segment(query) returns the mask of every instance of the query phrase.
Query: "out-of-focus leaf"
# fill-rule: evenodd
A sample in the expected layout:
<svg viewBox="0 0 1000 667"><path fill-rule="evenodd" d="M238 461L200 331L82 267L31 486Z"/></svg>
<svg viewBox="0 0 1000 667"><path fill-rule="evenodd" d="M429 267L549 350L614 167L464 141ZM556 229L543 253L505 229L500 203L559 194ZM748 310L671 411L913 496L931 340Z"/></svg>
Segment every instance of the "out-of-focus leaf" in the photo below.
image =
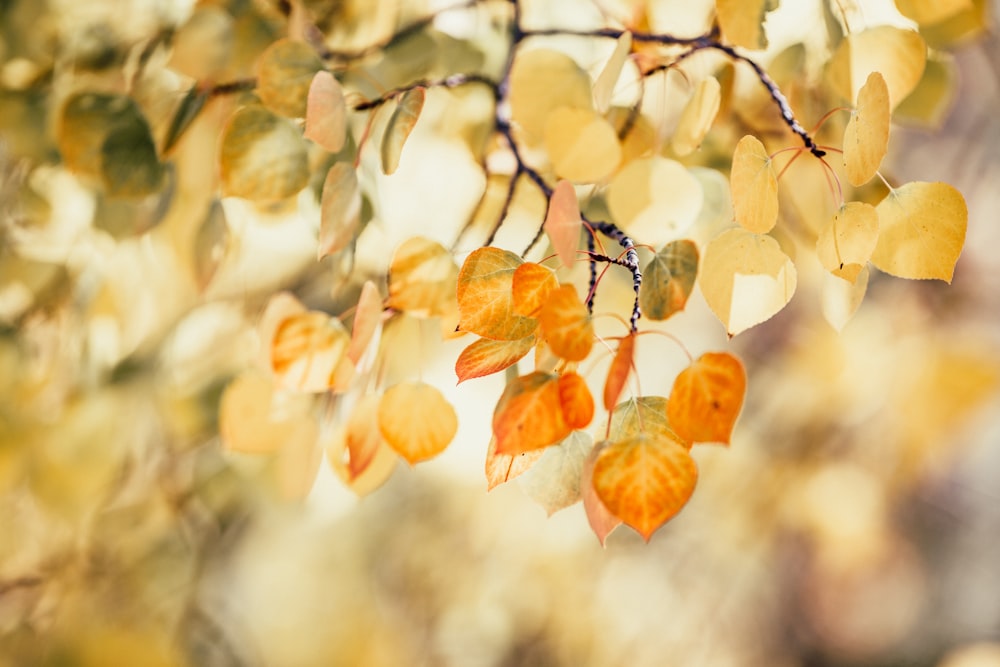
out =
<svg viewBox="0 0 1000 667"><path fill-rule="evenodd" d="M632 437L610 443L601 449L594 464L593 485L599 499L610 512L638 531L647 542L654 532L677 513L689 499L697 483L698 469L683 442L655 434L641 433Z"/></svg>
<svg viewBox="0 0 1000 667"><path fill-rule="evenodd" d="M539 311L538 320L542 335L553 352L560 357L569 361L582 361L589 355L594 339L593 323L586 307L580 299L574 285L563 285L551 292Z"/></svg>
<svg viewBox="0 0 1000 667"><path fill-rule="evenodd" d="M667 244L653 257L643 270L643 281L640 287L639 299L643 316L653 320L665 320L677 312L683 310L692 291L697 277L699 256L697 247L691 240L678 240Z"/></svg>
<svg viewBox="0 0 1000 667"><path fill-rule="evenodd" d="M855 186L861 186L874 177L887 151L890 127L890 114L888 89L880 73L872 72L858 93L857 104L845 129L843 143L843 160L849 182Z"/></svg>
<svg viewBox="0 0 1000 667"><path fill-rule="evenodd" d="M703 193L700 184L682 164L658 155L634 160L619 171L611 181L608 191L608 205L613 218L631 236L644 243L659 245L675 239L693 224L703 204Z"/></svg>
<svg viewBox="0 0 1000 667"><path fill-rule="evenodd" d="M778 200L777 177L771 159L762 143L752 135L745 135L738 143L734 152L730 177L730 181L735 221L748 231L760 234L766 233L772 229L777 222L778 210Z"/></svg>
<svg viewBox="0 0 1000 667"><path fill-rule="evenodd" d="M893 115L895 120L902 123L915 124L933 129L939 128L944 121L957 92L957 70L953 55L942 52L930 52L922 77L914 90L897 106Z"/></svg>
<svg viewBox="0 0 1000 667"><path fill-rule="evenodd" d="M199 4L192 13L190 17L177 31L173 39L169 66L174 70L197 81L217 80L230 57L234 46L234 19L222 6Z"/></svg>
<svg viewBox="0 0 1000 667"><path fill-rule="evenodd" d="M886 25L880 25L849 34L838 46L827 66L827 76L836 91L847 100L853 101L871 73L877 71L883 76L889 92L890 109L894 109L917 85L924 71L927 50L924 40L917 32Z"/></svg>
<svg viewBox="0 0 1000 667"><path fill-rule="evenodd" d="M575 191L571 183L565 180L560 180L556 185L550 198L543 226L562 265L566 267L571 267L575 261L582 222L579 206Z"/></svg>
<svg viewBox="0 0 1000 667"><path fill-rule="evenodd" d="M351 412L346 424L336 429L326 446L326 454L331 467L344 484L359 496L365 496L381 486L391 475L399 458L395 451L383 440L378 427L378 411L380 395L368 394L360 399Z"/></svg>
<svg viewBox="0 0 1000 667"><path fill-rule="evenodd" d="M456 362L455 370L460 384L467 380L492 374L508 368L526 355L536 345L537 338L533 335L522 339L510 341L500 340L478 339L463 350Z"/></svg>
<svg viewBox="0 0 1000 667"><path fill-rule="evenodd" d="M315 441L317 434L317 424L306 412L301 401L295 398L276 394L273 379L255 371L247 371L237 377L228 385L223 393L219 409L219 428L223 446L233 451L251 454L274 454L289 440Z"/></svg>
<svg viewBox="0 0 1000 667"><path fill-rule="evenodd" d="M516 53L510 75L510 99L512 119L524 133L524 140L530 145L538 145L544 140L546 125L551 111L561 107L590 110L592 106L591 80L588 74L579 67L573 59L563 53L546 49L521 50Z"/></svg>
<svg viewBox="0 0 1000 667"><path fill-rule="evenodd" d="M904 15L922 26L935 24L950 18L963 11L971 10L973 6L971 0L895 0L896 8Z"/></svg>
<svg viewBox="0 0 1000 667"><path fill-rule="evenodd" d="M542 456L527 474L522 477L520 483L528 496L544 508L549 516L557 511L570 506L581 500L581 484L584 462L593 448L593 439L587 432L576 430L557 445L542 450Z"/></svg>
<svg viewBox="0 0 1000 667"><path fill-rule="evenodd" d="M552 445L566 437L572 430L564 418L560 394L559 375L537 372L518 377L509 382L498 402L493 415L492 426L497 445L497 452L501 454L518 454Z"/></svg>
<svg viewBox="0 0 1000 667"><path fill-rule="evenodd" d="M526 262L517 267L512 278L512 305L515 313L527 317L536 317L538 313L553 291L560 287L555 272L548 268L539 264Z"/></svg>
<svg viewBox="0 0 1000 667"><path fill-rule="evenodd" d="M495 340L519 340L531 335L537 327L537 320L516 314L513 305L513 277L516 270L523 262L515 253L493 247L485 247L476 250L467 257L458 275L457 292L460 330L474 333Z"/></svg>
<svg viewBox="0 0 1000 667"><path fill-rule="evenodd" d="M391 175L396 171L406 142L417 122L424 104L426 90L422 87L416 87L405 92L400 98L387 124L381 145L381 161L383 174Z"/></svg>
<svg viewBox="0 0 1000 667"><path fill-rule="evenodd" d="M818 258L826 270L839 277L851 282L855 280L870 259L877 243L879 232L879 220L875 207L862 202L849 202L835 214L831 224L824 229L817 241L816 252Z"/></svg>
<svg viewBox="0 0 1000 667"><path fill-rule="evenodd" d="M437 388L422 382L408 382L393 385L383 395L378 408L378 427L385 441L411 464L431 458L441 453L453 439L457 431L458 424L456 412Z"/></svg>
<svg viewBox="0 0 1000 667"><path fill-rule="evenodd" d="M316 73L322 69L322 63L313 49L304 42L283 38L274 42L259 57L257 69L257 93L264 105L273 112L289 118L300 118L306 116L307 104L311 84Z"/></svg>
<svg viewBox="0 0 1000 667"><path fill-rule="evenodd" d="M164 140L163 153L168 153L180 139L183 134L193 122L204 107L209 98L209 90L194 85L185 95L172 118Z"/></svg>
<svg viewBox="0 0 1000 667"><path fill-rule="evenodd" d="M990 16L988 0L972 0L971 6L938 23L921 26L921 32L928 45L937 49L946 49L971 39L984 32L990 24Z"/></svg>
<svg viewBox="0 0 1000 667"><path fill-rule="evenodd" d="M324 182L321 198L321 217L318 246L318 255L319 259L342 250L354 240L360 225L362 200L356 171L350 163L338 162L331 167Z"/></svg>
<svg viewBox="0 0 1000 667"><path fill-rule="evenodd" d="M354 364L358 363L368 348L380 323L383 310L382 298L377 286L370 279L363 284L355 310L351 334L351 339L346 355Z"/></svg>
<svg viewBox="0 0 1000 667"><path fill-rule="evenodd" d="M336 78L328 71L322 70L315 73L308 91L304 137L313 141L329 152L336 153L342 149L346 141L347 123L347 108L342 88Z"/></svg>
<svg viewBox="0 0 1000 667"><path fill-rule="evenodd" d="M724 232L710 242L706 248L698 281L707 303L726 328L730 335L735 335L768 319L781 310L790 300L796 288L797 276L795 267L774 238L749 232L742 228L735 228Z"/></svg>
<svg viewBox="0 0 1000 667"><path fill-rule="evenodd" d="M764 24L766 13L776 8L778 4L777 0L716 0L716 13L720 28L725 39L732 44L752 50L767 49L768 43L764 28Z"/></svg>
<svg viewBox="0 0 1000 667"><path fill-rule="evenodd" d="M700 82L683 110L672 139L672 146L676 154L680 156L689 155L699 148L705 136L711 128L720 108L721 98L721 87L717 79L713 77L707 77Z"/></svg>
<svg viewBox="0 0 1000 667"><path fill-rule="evenodd" d="M621 339L610 366L603 391L603 403L606 410L611 411L616 404L633 369L636 335L631 333Z"/></svg>
<svg viewBox="0 0 1000 667"><path fill-rule="evenodd" d="M607 112L611 102L612 94L631 51L632 41L632 34L626 30L617 39L614 51L595 81L593 88L593 96L595 109L602 114Z"/></svg>
<svg viewBox="0 0 1000 667"><path fill-rule="evenodd" d="M869 270L867 266L862 268L852 283L830 274L824 276L821 298L821 306L824 317L830 325L838 331L842 331L859 307L863 300L866 292L869 278Z"/></svg>
<svg viewBox="0 0 1000 667"><path fill-rule="evenodd" d="M879 221L878 242L871 260L880 270L899 277L915 279L938 279L950 282L965 240L968 216L967 206L961 193L950 185L942 182L912 182L892 190L876 208Z"/></svg>
<svg viewBox="0 0 1000 667"><path fill-rule="evenodd" d="M505 454L497 451L497 441L495 437L490 440L485 465L485 472L489 490L509 481L521 475L532 467L544 453L544 449L538 449L517 454Z"/></svg>
<svg viewBox="0 0 1000 667"><path fill-rule="evenodd" d="M602 450L608 445L608 441L600 441L594 445L585 460L582 468L580 484L583 503L589 525L599 540L602 546L606 546L606 539L614 529L622 523L621 519L610 512L598 496L593 483L593 475L594 465Z"/></svg>
<svg viewBox="0 0 1000 667"><path fill-rule="evenodd" d="M549 113L544 130L545 146L557 177L576 183L596 183L602 181L613 173L621 161L621 149L615 129L604 117L592 110L561 107Z"/></svg>
<svg viewBox="0 0 1000 667"><path fill-rule="evenodd" d="M230 233L224 209L218 199L212 201L204 218L198 227L194 242L194 276L199 289L203 291L211 282L224 258L230 241Z"/></svg>
<svg viewBox="0 0 1000 667"><path fill-rule="evenodd" d="M256 201L284 199L297 193L308 184L309 174L306 145L298 129L288 121L258 105L251 105L239 109L230 119L223 133L220 161L223 191L226 195L237 196Z"/></svg>
<svg viewBox="0 0 1000 667"><path fill-rule="evenodd" d="M676 379L667 404L667 416L671 428L683 440L690 442L718 442L729 445L732 430L741 410L746 391L746 373L740 360L728 353L705 353L680 373Z"/></svg>
<svg viewBox="0 0 1000 667"><path fill-rule="evenodd" d="M418 316L434 317L448 313L455 296L458 269L450 253L438 243L421 237L414 237L407 240L396 249L391 260L388 277L389 289L387 306Z"/></svg>
<svg viewBox="0 0 1000 667"><path fill-rule="evenodd" d="M575 372L567 371L560 375L558 384L560 403L565 422L571 429L581 429L589 426L594 414L594 401L586 382Z"/></svg>
<svg viewBox="0 0 1000 667"><path fill-rule="evenodd" d="M319 311L311 311L289 317L278 325L271 346L271 367L280 384L286 388L304 392L322 392L341 385L345 381L339 378L348 375L353 367L345 356L351 338L339 320Z"/></svg>

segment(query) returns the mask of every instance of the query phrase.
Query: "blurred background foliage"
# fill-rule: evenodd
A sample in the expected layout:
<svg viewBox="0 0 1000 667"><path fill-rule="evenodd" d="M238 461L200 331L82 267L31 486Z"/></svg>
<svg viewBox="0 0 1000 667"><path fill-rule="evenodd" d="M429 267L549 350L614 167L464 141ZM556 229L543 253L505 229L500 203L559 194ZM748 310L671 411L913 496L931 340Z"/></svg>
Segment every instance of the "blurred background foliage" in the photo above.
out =
<svg viewBox="0 0 1000 667"><path fill-rule="evenodd" d="M308 304L338 313L352 305L363 278L383 274L392 247L414 231L450 243L485 185L469 149L484 139L483 101L474 92L432 91L412 150L425 155L391 180L375 176L379 201L365 201L367 221L351 257L315 262L318 182L292 202L258 207L237 199L216 200L218 135L235 102L223 96L208 101L177 146L162 152L172 118L194 81L219 83L253 76L256 57L288 28L288 4L266 0L0 0L0 518L0 665L484 665L909 665L983 667L1000 664L1000 233L995 215L1000 203L1000 38L992 31L958 43L943 34L952 55L935 52L950 104L912 102L911 124L894 129L890 171L900 179L945 180L964 192L970 208L969 237L952 285L873 277L866 303L839 335L823 319L814 275L782 314L731 341L748 366L751 393L730 447L697 451L703 481L688 507L648 544L620 529L602 550L578 506L547 517L514 482L486 494L482 469L490 410L501 385L486 380L449 391L462 423L459 438L439 460L396 471L384 487L358 501L323 465L314 489L281 463L223 452L215 419L222 386L256 356L255 327L263 303L276 289L291 288ZM503 38L487 16L420 31L354 73L354 86L379 90L430 73L501 66ZM304 1L330 47L361 49L434 8L431 2ZM462 343L441 342L420 323L388 335L403 366L425 357L424 378L442 387L454 385L450 367ZM807 55L794 22L769 25L775 76L796 103L808 109ZM696 159L711 167L725 164L738 129L774 124L753 92L727 112ZM672 326L707 349L728 343L698 298ZM661 30L699 30L706 12L665 0L648 3L648 20ZM587 20L560 3L532 2L530 17L573 27ZM533 227L542 203L527 194L516 201L508 234ZM657 365L669 353L650 342L645 354L668 376L681 368ZM605 298L628 301L627 275ZM787 187L800 210L811 191ZM644 388L659 387L657 373L646 373ZM848 17L864 12L853 2L843 2ZM869 19L886 3L864 3ZM65 105L83 105L66 123Z"/></svg>

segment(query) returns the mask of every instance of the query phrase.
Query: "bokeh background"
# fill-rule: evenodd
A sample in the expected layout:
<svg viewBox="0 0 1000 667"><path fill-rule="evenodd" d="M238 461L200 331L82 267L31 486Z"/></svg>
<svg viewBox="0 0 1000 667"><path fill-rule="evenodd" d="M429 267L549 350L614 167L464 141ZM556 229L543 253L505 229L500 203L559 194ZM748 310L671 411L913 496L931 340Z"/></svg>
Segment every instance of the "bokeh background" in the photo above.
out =
<svg viewBox="0 0 1000 667"><path fill-rule="evenodd" d="M34 85L46 67L59 82L55 43L99 84L109 35L135 44L164 22L184 22L190 2L0 1L0 133L2 137L0 315L0 665L269 665L644 666L648 665L993 667L1000 664L1000 103L1000 38L994 30L954 49L958 86L940 128L894 127L889 172L898 180L943 180L963 191L970 209L968 240L951 285L874 276L865 303L839 334L821 316L817 281L804 278L793 303L778 316L729 342L698 296L671 327L693 349L732 348L749 367L749 396L730 448L698 447L699 486L688 506L648 543L622 527L601 547L578 504L548 517L516 480L487 493L483 474L488 420L503 380L481 380L455 389L450 366L464 341L436 342L436 329L415 331L416 346L399 354L424 357L423 378L445 388L458 408L462 430L445 455L414 468L399 465L384 487L358 500L324 464L305 499L289 501L264 462L224 452L215 431L218 397L226 381L255 354L254 321L270 292L291 287L313 301L351 273L346 266L315 265L315 213L308 201L262 213L228 199L224 265L192 256L191 239L218 228L202 223L198 181L212 182L214 136L227 110L210 108L177 154L180 187L192 201L163 215L149 202L124 205L101 199L58 165L51 148L50 89ZM466 216L483 184L466 155L449 144L432 147L424 164L401 165L402 177L384 185L388 221L359 241L358 256L383 257L393 238L417 223L394 223L416 189L432 214L448 219ZM684 358L659 342L646 345L642 381L650 394L680 370ZM176 90L160 111L166 116L184 89L180 76L160 84ZM213 274L207 290L185 267L192 262ZM264 11L252 3L235 2L229 10Z"/></svg>

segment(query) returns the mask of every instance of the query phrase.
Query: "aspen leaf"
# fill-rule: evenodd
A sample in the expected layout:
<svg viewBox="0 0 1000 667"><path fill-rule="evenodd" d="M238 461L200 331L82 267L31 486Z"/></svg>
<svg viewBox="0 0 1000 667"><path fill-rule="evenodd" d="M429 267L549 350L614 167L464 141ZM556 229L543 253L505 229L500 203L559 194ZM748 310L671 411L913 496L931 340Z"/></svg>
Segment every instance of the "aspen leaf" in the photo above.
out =
<svg viewBox="0 0 1000 667"><path fill-rule="evenodd" d="M489 443L485 466L488 488L490 490L521 475L530 469L544 453L545 449L538 449L517 454L502 454L497 451L497 441L494 436Z"/></svg>
<svg viewBox="0 0 1000 667"><path fill-rule="evenodd" d="M582 222L579 206L575 191L571 183L565 180L560 180L556 185L549 200L545 219L543 223L543 228L548 235L553 247L563 266L571 267L575 260Z"/></svg>
<svg viewBox="0 0 1000 667"><path fill-rule="evenodd" d="M163 154L168 153L176 144L184 133L198 116L210 98L208 90L196 85L187 92L173 115L163 142Z"/></svg>
<svg viewBox="0 0 1000 667"><path fill-rule="evenodd" d="M528 317L535 317L552 292L559 288L558 280L554 272L546 267L535 263L527 262L518 266L512 277L512 289L513 309L516 314Z"/></svg>
<svg viewBox="0 0 1000 667"><path fill-rule="evenodd" d="M560 52L546 49L518 49L511 68L509 95L512 121L520 127L528 144L537 145L544 140L546 123L550 113L561 106L577 109L592 109L591 79L587 73L580 68L572 58Z"/></svg>
<svg viewBox="0 0 1000 667"><path fill-rule="evenodd" d="M438 243L421 237L413 237L403 242L393 254L388 273L388 306L411 314L432 317L447 314L455 293L458 271L450 252Z"/></svg>
<svg viewBox="0 0 1000 667"><path fill-rule="evenodd" d="M260 342L261 355L259 360L262 366L270 371L272 370L271 352L278 329L287 319L307 312L306 308L291 292L284 291L274 294L268 301L257 325L258 338Z"/></svg>
<svg viewBox="0 0 1000 667"><path fill-rule="evenodd" d="M556 445L543 450L540 458L521 479L520 483L526 494L545 509L549 517L559 510L574 504L581 500L581 482L584 462L593 448L593 438L583 431L576 430Z"/></svg>
<svg viewBox="0 0 1000 667"><path fill-rule="evenodd" d="M593 88L593 97L596 110L603 114L608 111L614 89L621 75L622 70L630 55L632 43L632 34L626 30L617 39L614 51L595 81Z"/></svg>
<svg viewBox="0 0 1000 667"><path fill-rule="evenodd" d="M818 238L816 248L817 256L824 268L834 275L851 282L855 280L869 260L876 246L879 233L879 224L878 215L874 206L861 202L849 202L835 214L831 223L823 230Z"/></svg>
<svg viewBox="0 0 1000 667"><path fill-rule="evenodd" d="M875 175L887 151L890 127L890 114L888 89L880 73L872 72L858 93L857 104L845 129L843 143L843 160L849 182L856 187L866 183Z"/></svg>
<svg viewBox="0 0 1000 667"><path fill-rule="evenodd" d="M347 109L343 90L336 78L329 71L321 70L314 75L308 91L304 136L331 153L338 153L345 145L347 129Z"/></svg>
<svg viewBox="0 0 1000 667"><path fill-rule="evenodd" d="M360 361L372 340L381 320L383 309L382 298L377 287L372 281L368 280L363 285L355 311L350 340L346 355L355 365Z"/></svg>
<svg viewBox="0 0 1000 667"><path fill-rule="evenodd" d="M867 266L862 268L853 283L846 281L831 274L825 274L821 296L821 307L824 317L830 325L838 331L842 331L858 309L864 298L867 288L869 277L869 271Z"/></svg>
<svg viewBox="0 0 1000 667"><path fill-rule="evenodd" d="M706 248L698 281L702 292L711 309L725 326L730 335L735 335L768 319L781 310L790 300L795 290L797 277L795 267L774 238L749 232L741 228L734 228L724 232L711 241Z"/></svg>
<svg viewBox="0 0 1000 667"><path fill-rule="evenodd" d="M610 414L607 429L609 441L623 440L644 433L675 440L690 449L692 442L683 440L671 427L667 417L667 398L660 396L642 396L631 398L617 405Z"/></svg>
<svg viewBox="0 0 1000 667"><path fill-rule="evenodd" d="M265 106L276 113L289 118L300 118L306 115L310 87L315 75L323 66L315 51L304 42L283 38L274 42L260 55L257 66L257 83L256 92Z"/></svg>
<svg viewBox="0 0 1000 667"><path fill-rule="evenodd" d="M381 143L381 161L383 174L392 175L398 167L401 155L407 139L416 125L423 107L425 98L425 87L415 87L402 94L388 122Z"/></svg>
<svg viewBox="0 0 1000 667"><path fill-rule="evenodd" d="M297 502L305 499L313 487L322 462L323 452L318 445L318 428L314 422L303 422L308 424L308 437L288 437L270 462L269 471L279 497L283 500Z"/></svg>
<svg viewBox="0 0 1000 667"><path fill-rule="evenodd" d="M291 397L276 396L274 383L271 378L259 372L247 371L235 378L224 390L219 406L219 426L221 439L225 448L232 451L256 455L274 454L289 440L316 439L316 424L305 412L301 404Z"/></svg>
<svg viewBox="0 0 1000 667"><path fill-rule="evenodd" d="M697 217L703 203L703 192L697 179L679 162L658 156L636 159L619 171L611 181L608 191L608 207L616 222L632 236L646 243L657 245L673 240L691 226Z"/></svg>
<svg viewBox="0 0 1000 667"><path fill-rule="evenodd" d="M523 262L515 253L493 247L485 247L476 250L467 257L458 275L457 292L460 330L471 332L484 337L496 340L519 340L532 334L537 326L537 320L516 314L513 307L513 274Z"/></svg>
<svg viewBox="0 0 1000 667"><path fill-rule="evenodd" d="M923 75L915 88L896 108L893 114L894 118L904 123L935 129L940 127L950 110L956 95L958 82L957 66L953 55L945 52L930 52L928 56Z"/></svg>
<svg viewBox="0 0 1000 667"><path fill-rule="evenodd" d="M598 496L593 483L593 473L594 465L601 452L607 445L606 441L596 443L584 461L581 476L580 485L583 504L589 525L599 540L602 546L605 546L607 537L622 521L608 510Z"/></svg>
<svg viewBox="0 0 1000 667"><path fill-rule="evenodd" d="M533 334L522 339L510 341L502 340L478 339L463 350L456 362L455 371L460 383L470 379L486 376L506 369L524 357L535 346L537 339Z"/></svg>
<svg viewBox="0 0 1000 667"><path fill-rule="evenodd" d="M647 542L655 531L680 511L692 494L698 478L697 466L682 442L655 434L642 433L623 440L611 442L600 451L594 464L593 485L599 499L610 512L639 532Z"/></svg>
<svg viewBox="0 0 1000 667"><path fill-rule="evenodd" d="M286 318L278 325L271 343L271 367L280 385L286 388L306 392L326 391L339 384L339 377L349 373L352 366L345 355L351 338L339 320L319 311L310 311Z"/></svg>
<svg viewBox="0 0 1000 667"><path fill-rule="evenodd" d="M899 277L915 279L938 279L950 282L965 240L968 212L964 198L953 186L940 182L911 182L891 191L876 208L880 227L878 241L871 260L880 270Z"/></svg>
<svg viewBox="0 0 1000 667"><path fill-rule="evenodd" d="M456 412L437 388L422 382L408 382L394 385L384 392L378 407L378 425L382 436L392 448L411 464L431 458L441 453L453 439L457 431L458 424Z"/></svg>
<svg viewBox="0 0 1000 667"><path fill-rule="evenodd" d="M922 26L935 24L950 18L962 11L967 11L973 7L971 0L895 0L896 6L900 13Z"/></svg>
<svg viewBox="0 0 1000 667"><path fill-rule="evenodd" d="M992 22L992 15L991 6L988 0L971 0L970 7L959 12L937 23L921 26L921 34L932 48L940 49L951 48L984 32Z"/></svg>
<svg viewBox="0 0 1000 667"><path fill-rule="evenodd" d="M547 118L544 131L545 145L555 173L561 178L577 183L595 183L604 180L617 168L621 160L621 147L615 130L605 118L593 110L561 107L552 111Z"/></svg>
<svg viewBox="0 0 1000 667"><path fill-rule="evenodd" d="M766 13L776 8L778 3L774 0L716 0L716 12L721 32L728 42L751 50L759 50L767 48L768 42L763 26Z"/></svg>
<svg viewBox="0 0 1000 667"><path fill-rule="evenodd" d="M729 445L732 430L742 407L746 391L746 373L740 360L727 353L705 353L678 375L667 403L667 417L671 427L681 439L691 442L718 442Z"/></svg>
<svg viewBox="0 0 1000 667"><path fill-rule="evenodd" d="M204 218L199 225L195 235L193 260L195 277L199 290L203 291L209 285L223 261L230 243L231 237L223 206L218 199L213 199Z"/></svg>
<svg viewBox="0 0 1000 667"><path fill-rule="evenodd" d="M321 198L320 213L321 217L318 247L318 259L340 251L354 240L360 227L361 205L361 196L356 171L349 162L338 162L333 165L328 172L324 182Z"/></svg>
<svg viewBox="0 0 1000 667"><path fill-rule="evenodd" d="M766 233L772 229L777 222L778 205L777 177L771 159L762 143L752 135L746 135L738 142L733 156L730 180L735 221L748 231L760 234Z"/></svg>
<svg viewBox="0 0 1000 667"><path fill-rule="evenodd" d="M362 397L354 407L344 425L335 430L326 447L327 458L332 470L349 489L359 496L364 496L381 486L391 475L399 458L395 451L383 440L378 427L378 410L381 396L374 394L369 394Z"/></svg>
<svg viewBox="0 0 1000 667"><path fill-rule="evenodd" d="M497 442L497 453L502 454L517 454L549 446L565 438L572 430L565 421L560 393L559 375L537 372L515 378L508 383L496 406L492 420L493 433Z"/></svg>
<svg viewBox="0 0 1000 667"><path fill-rule="evenodd" d="M883 76L888 89L890 110L895 108L916 86L924 70L926 57L926 44L917 32L886 25L881 25L850 34L841 41L828 64L827 75L836 91L846 99L854 101L871 73L877 71Z"/></svg>
<svg viewBox="0 0 1000 667"><path fill-rule="evenodd" d="M643 280L640 286L639 300L643 316L653 320L665 320L677 312L683 310L692 291L697 277L699 256L697 247L691 240L678 240L667 244L653 257L643 270Z"/></svg>
<svg viewBox="0 0 1000 667"><path fill-rule="evenodd" d="M300 132L291 122L276 115L258 104L240 108L230 119L223 132L220 160L222 185L224 194L259 201L283 199L296 194L308 184L309 174L306 146Z"/></svg>
<svg viewBox="0 0 1000 667"><path fill-rule="evenodd" d="M567 425L573 429L582 429L589 425L593 418L594 412L594 402L589 389L583 378L574 372L564 372L559 378L558 387L563 416Z"/></svg>
<svg viewBox="0 0 1000 667"><path fill-rule="evenodd" d="M539 311L538 320L542 335L553 352L561 358L571 361L582 361L588 356L592 347L594 335L593 324L586 307L580 299L574 285L562 285L551 292Z"/></svg>
<svg viewBox="0 0 1000 667"><path fill-rule="evenodd" d="M721 98L721 87L717 79L713 77L707 77L700 82L682 112L672 139L672 146L676 155L685 156L690 154L699 148L705 136L710 129L720 108Z"/></svg>
<svg viewBox="0 0 1000 667"><path fill-rule="evenodd" d="M609 369L603 392L603 403L606 410L611 411L616 404L633 369L635 344L636 336L632 333L621 338Z"/></svg>

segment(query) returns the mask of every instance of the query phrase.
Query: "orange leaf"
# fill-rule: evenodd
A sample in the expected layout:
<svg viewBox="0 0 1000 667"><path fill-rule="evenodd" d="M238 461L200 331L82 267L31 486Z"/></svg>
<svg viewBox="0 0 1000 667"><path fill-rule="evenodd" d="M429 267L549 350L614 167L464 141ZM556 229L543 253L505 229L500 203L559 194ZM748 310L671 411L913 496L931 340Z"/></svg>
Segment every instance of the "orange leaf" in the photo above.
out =
<svg viewBox="0 0 1000 667"><path fill-rule="evenodd" d="M607 536L623 521L611 513L598 496L594 487L593 478L594 465L599 455L608 444L605 440L597 443L584 461L580 484L583 503L588 522L602 546L606 546Z"/></svg>
<svg viewBox="0 0 1000 667"><path fill-rule="evenodd" d="M495 437L490 441L485 464L485 469L488 485L488 491L517 477L527 471L543 454L545 450L539 449L517 454L502 454L497 451L497 441Z"/></svg>
<svg viewBox="0 0 1000 667"><path fill-rule="evenodd" d="M304 136L331 153L337 153L343 148L346 138L347 108L342 88L336 78L329 71L321 70L314 75L308 91Z"/></svg>
<svg viewBox="0 0 1000 667"><path fill-rule="evenodd" d="M408 382L395 385L387 390L380 401L378 409L378 424L380 432L390 446L412 464L434 457L443 451L453 439L457 431L458 424L456 412L437 388L422 382Z"/></svg>
<svg viewBox="0 0 1000 667"><path fill-rule="evenodd" d="M356 171L349 162L338 162L331 167L325 179L321 197L320 214L321 218L318 242L318 258L321 259L348 246L355 238L360 226L362 201Z"/></svg>
<svg viewBox="0 0 1000 667"><path fill-rule="evenodd" d="M383 439L379 433L377 415L381 396L370 394L362 397L349 416L346 424L336 429L326 447L327 458L335 474L358 496L365 496L386 481L394 469L399 457Z"/></svg>
<svg viewBox="0 0 1000 667"><path fill-rule="evenodd" d="M503 454L517 454L546 447L564 439L571 431L564 418L559 388L559 376L541 372L518 377L509 382L497 404L492 421L493 432L497 442L497 452Z"/></svg>
<svg viewBox="0 0 1000 667"><path fill-rule="evenodd" d="M740 360L727 353L705 353L678 375L668 401L667 414L671 426L681 438L693 442L718 442L729 444L731 433L742 406L746 390L746 373Z"/></svg>
<svg viewBox="0 0 1000 667"><path fill-rule="evenodd" d="M566 372L559 377L558 388L563 417L567 425L572 429L581 429L587 427L593 419L594 413L594 402L588 386L581 376L574 372Z"/></svg>
<svg viewBox="0 0 1000 667"><path fill-rule="evenodd" d="M610 443L600 451L594 464L593 483L596 494L609 511L640 533L647 542L656 530L680 511L693 492L698 476L697 468L687 449L678 441L651 434L641 433L624 440Z"/></svg>
<svg viewBox="0 0 1000 667"><path fill-rule="evenodd" d="M514 364L528 353L536 343L536 336L530 336L516 341L497 341L486 339L480 339L474 342L464 349L457 360L455 369L460 383L466 380L486 376L503 370Z"/></svg>
<svg viewBox="0 0 1000 667"><path fill-rule="evenodd" d="M279 451L284 443L294 440L316 440L316 423L308 415L308 405L301 402L298 396L276 393L273 380L265 375L254 371L246 371L230 382L223 393L219 407L219 430L224 447L229 450L251 454L273 454Z"/></svg>
<svg viewBox="0 0 1000 667"><path fill-rule="evenodd" d="M539 312L538 319L545 340L555 354L569 361L583 361L589 354L593 344L594 334L592 321L586 307L580 299L574 285L562 285L557 289L551 292Z"/></svg>
<svg viewBox="0 0 1000 667"><path fill-rule="evenodd" d="M632 370L635 345L635 334L629 334L620 340L618 348L612 361L604 387L603 398L605 409L610 412L616 404Z"/></svg>
<svg viewBox="0 0 1000 667"><path fill-rule="evenodd" d="M458 275L457 296L459 315L459 329L495 340L519 340L531 335L537 327L536 320L518 315L513 308L513 274L523 262L515 253L493 247L485 247L476 250L467 257Z"/></svg>
<svg viewBox="0 0 1000 667"><path fill-rule="evenodd" d="M517 267L513 275L512 286L513 309L516 314L528 317L536 317L539 310L548 298L552 291L558 288L559 284L554 272L546 267L535 263L524 263Z"/></svg>
<svg viewBox="0 0 1000 667"><path fill-rule="evenodd" d="M355 311L350 343L347 352L347 356L354 364L358 363L370 344L382 316L382 299L378 289L374 283L369 280L363 285Z"/></svg>
<svg viewBox="0 0 1000 667"><path fill-rule="evenodd" d="M416 87L402 94L392 115L389 120L384 133L381 146L381 160L383 173L390 175L394 173L398 167L403 148L408 138L416 125L423 107L425 98L425 87Z"/></svg>
<svg viewBox="0 0 1000 667"><path fill-rule="evenodd" d="M340 321L321 311L310 311L289 317L278 324L270 349L271 368L282 387L305 392L318 392L341 386L353 373L353 364L345 357L350 338Z"/></svg>
<svg viewBox="0 0 1000 667"><path fill-rule="evenodd" d="M543 228L548 235L557 254L562 264L567 267L571 267L575 259L582 223L579 205L572 183L566 180L559 180L556 185L550 198Z"/></svg>
<svg viewBox="0 0 1000 667"><path fill-rule="evenodd" d="M389 295L387 305L412 315L434 317L448 314L453 306L457 273L457 268L449 251L437 242L421 237L412 237L403 242L393 254L388 273Z"/></svg>

